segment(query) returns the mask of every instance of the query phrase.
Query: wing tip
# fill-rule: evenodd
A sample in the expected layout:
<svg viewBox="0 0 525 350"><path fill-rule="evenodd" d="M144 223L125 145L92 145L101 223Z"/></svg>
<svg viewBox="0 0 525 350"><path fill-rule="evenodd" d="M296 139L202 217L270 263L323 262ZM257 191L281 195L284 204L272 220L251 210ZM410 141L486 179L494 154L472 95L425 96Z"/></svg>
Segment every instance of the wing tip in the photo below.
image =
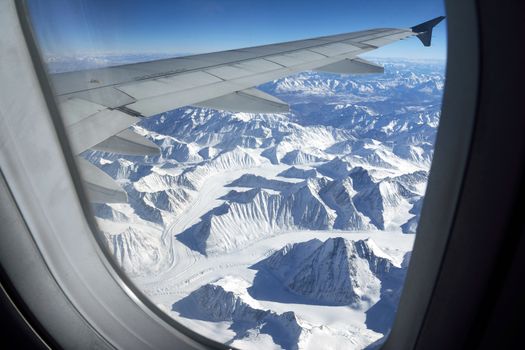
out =
<svg viewBox="0 0 525 350"><path fill-rule="evenodd" d="M432 31L434 27L446 18L445 16L439 16L435 18L422 23L417 25L410 28L416 35L423 44L423 45L427 47L431 46Z"/></svg>

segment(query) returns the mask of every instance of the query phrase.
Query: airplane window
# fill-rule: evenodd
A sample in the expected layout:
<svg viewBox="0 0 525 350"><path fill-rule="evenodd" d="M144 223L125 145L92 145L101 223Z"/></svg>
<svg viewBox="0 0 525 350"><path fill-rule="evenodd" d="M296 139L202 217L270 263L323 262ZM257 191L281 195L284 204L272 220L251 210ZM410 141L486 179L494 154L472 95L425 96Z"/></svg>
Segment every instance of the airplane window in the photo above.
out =
<svg viewBox="0 0 525 350"><path fill-rule="evenodd" d="M446 33L442 0L421 1L325 1L321 9L316 1L159 1L155 2L30 0L28 4L34 32L77 163L99 232L118 265L161 310L192 331L235 348L334 349L362 349L382 344L391 327L402 290L424 198L439 121L444 84Z"/></svg>

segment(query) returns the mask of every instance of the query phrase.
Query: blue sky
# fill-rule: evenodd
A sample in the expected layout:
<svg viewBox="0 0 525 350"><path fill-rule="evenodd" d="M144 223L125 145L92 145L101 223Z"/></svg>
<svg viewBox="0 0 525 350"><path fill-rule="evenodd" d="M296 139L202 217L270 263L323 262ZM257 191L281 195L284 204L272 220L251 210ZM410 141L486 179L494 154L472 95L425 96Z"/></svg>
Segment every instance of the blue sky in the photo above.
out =
<svg viewBox="0 0 525 350"><path fill-rule="evenodd" d="M409 27L429 19L445 14L443 0L289 0L88 0L28 0L34 28L44 55L83 55L113 53L171 53L175 55L208 52L272 43L381 27ZM426 48L415 38L396 43L369 53L373 57L446 58L446 22L442 22L434 31L433 47Z"/></svg>

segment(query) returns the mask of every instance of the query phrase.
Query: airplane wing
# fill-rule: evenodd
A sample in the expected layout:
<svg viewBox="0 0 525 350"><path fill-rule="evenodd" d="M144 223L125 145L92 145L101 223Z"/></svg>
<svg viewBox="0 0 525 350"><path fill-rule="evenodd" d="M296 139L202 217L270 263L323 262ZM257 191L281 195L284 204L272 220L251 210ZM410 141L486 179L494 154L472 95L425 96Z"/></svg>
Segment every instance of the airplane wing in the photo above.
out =
<svg viewBox="0 0 525 350"><path fill-rule="evenodd" d="M313 70L344 74L383 73L383 67L359 58L358 55L411 36L417 36L425 46L430 46L433 27L443 20L441 16L413 27L404 29L383 28L247 48L103 68L55 74L50 76L73 151L77 155L90 148L122 154L143 155L158 154L158 149L154 143L127 129L142 118L190 105L239 112L266 113L282 113L288 111L288 105L277 98L255 88L259 85L300 71ZM107 184L107 180L94 186L95 176L87 187L88 195L96 188L104 191L104 196L92 192L89 199L103 198L107 204L113 192L116 201L122 201L125 192Z"/></svg>

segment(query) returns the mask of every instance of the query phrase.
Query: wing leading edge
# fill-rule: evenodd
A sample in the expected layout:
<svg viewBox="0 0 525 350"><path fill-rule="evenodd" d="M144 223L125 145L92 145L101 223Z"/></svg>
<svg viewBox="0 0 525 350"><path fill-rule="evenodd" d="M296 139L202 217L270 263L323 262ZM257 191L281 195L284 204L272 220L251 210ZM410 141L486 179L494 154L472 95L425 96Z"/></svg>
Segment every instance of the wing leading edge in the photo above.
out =
<svg viewBox="0 0 525 350"><path fill-rule="evenodd" d="M89 149L94 149L129 155L150 155L159 153L158 148L151 142L127 129L144 117L148 117L184 106L191 105L239 112L262 113L285 113L289 110L286 103L255 88L259 85L300 71L313 70L344 74L382 73L384 68L360 58L358 55L412 36L417 36L425 46L430 46L433 27L445 18L441 16L407 29L383 28L247 48L96 69L55 74L51 76L52 84L58 97L58 102L73 150L77 155ZM109 193L116 193L117 189L104 178L100 184L96 183L96 176L89 176L89 186L85 187L93 202L108 202L107 196L100 195L102 188L107 188ZM125 201L124 190L113 201ZM87 168L88 164L82 162L82 169ZM89 190L97 186L95 193Z"/></svg>

